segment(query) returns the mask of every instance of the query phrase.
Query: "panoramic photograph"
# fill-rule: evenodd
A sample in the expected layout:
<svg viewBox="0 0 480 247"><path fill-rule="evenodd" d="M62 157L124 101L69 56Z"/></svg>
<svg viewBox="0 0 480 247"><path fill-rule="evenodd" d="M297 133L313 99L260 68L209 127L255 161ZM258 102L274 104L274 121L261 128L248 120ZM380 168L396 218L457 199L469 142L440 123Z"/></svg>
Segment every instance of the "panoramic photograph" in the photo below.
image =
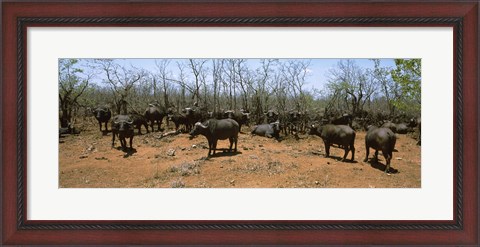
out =
<svg viewBox="0 0 480 247"><path fill-rule="evenodd" d="M421 59L409 58L353 59L229 58L142 59L138 58L116 59L63 58L58 60L59 188L421 188Z"/></svg>

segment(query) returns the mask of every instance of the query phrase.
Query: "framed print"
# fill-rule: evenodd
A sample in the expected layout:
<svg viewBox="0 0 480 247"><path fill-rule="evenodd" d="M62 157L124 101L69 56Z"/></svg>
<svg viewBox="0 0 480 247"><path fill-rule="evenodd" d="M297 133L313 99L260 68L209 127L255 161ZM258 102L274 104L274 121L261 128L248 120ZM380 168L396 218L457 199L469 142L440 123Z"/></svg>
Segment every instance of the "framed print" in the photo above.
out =
<svg viewBox="0 0 480 247"><path fill-rule="evenodd" d="M423 244L478 245L478 3L473 0L460 3L436 2L386 2L372 3L288 2L229 3L225 2L131 3L119 1L94 3L46 2L3 2L2 123L2 243L7 245L68 244L295 244L419 245Z"/></svg>

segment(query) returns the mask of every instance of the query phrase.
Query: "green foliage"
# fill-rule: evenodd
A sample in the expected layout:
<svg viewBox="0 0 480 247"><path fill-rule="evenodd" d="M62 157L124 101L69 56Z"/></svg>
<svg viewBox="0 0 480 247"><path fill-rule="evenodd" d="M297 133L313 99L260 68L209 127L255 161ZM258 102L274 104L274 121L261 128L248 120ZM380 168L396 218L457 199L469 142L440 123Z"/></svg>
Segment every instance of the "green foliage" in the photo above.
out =
<svg viewBox="0 0 480 247"><path fill-rule="evenodd" d="M59 59L59 76L58 74L59 82L59 105L61 114L60 119L62 127L66 127L65 125L72 122L72 118L76 109L78 109L79 103L79 98L85 91L88 88L90 77L83 74L83 70L78 67L78 59Z"/></svg>
<svg viewBox="0 0 480 247"><path fill-rule="evenodd" d="M384 104L388 110L390 115L396 115L396 107L394 103L400 100L399 90L400 86L394 82L391 76L391 72L392 68L390 67L382 67L380 64L380 59L370 59L374 64L374 68L371 72L371 75L376 83L378 84L380 93L384 95L380 96L385 100ZM381 110L386 110L385 108ZM378 108L380 107L375 107Z"/></svg>
<svg viewBox="0 0 480 247"><path fill-rule="evenodd" d="M421 59L395 59L396 68L391 70L391 74L393 81L399 85L399 89L400 97L393 102L395 106L399 109L403 111L420 111L421 105Z"/></svg>
<svg viewBox="0 0 480 247"><path fill-rule="evenodd" d="M60 92L65 94L74 91L82 82L81 78L80 78L79 74L83 72L83 70L79 68L76 67L78 60L76 59L60 59L59 62L59 84Z"/></svg>
<svg viewBox="0 0 480 247"><path fill-rule="evenodd" d="M366 70L357 65L354 60L347 60L349 59L339 61L336 68L329 69L329 81L326 88L330 91L330 102L328 108L336 108L342 111L348 112L354 115L362 111L366 103L370 101L371 96L376 92L377 86L371 76L370 70Z"/></svg>

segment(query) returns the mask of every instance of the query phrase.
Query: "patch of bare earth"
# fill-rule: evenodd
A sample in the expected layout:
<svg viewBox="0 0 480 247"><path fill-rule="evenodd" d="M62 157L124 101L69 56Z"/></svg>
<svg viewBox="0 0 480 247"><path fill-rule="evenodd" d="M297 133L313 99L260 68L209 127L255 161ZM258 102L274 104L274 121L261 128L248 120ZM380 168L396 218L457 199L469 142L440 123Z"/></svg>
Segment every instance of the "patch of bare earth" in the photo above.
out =
<svg viewBox="0 0 480 247"><path fill-rule="evenodd" d="M134 151L126 153L119 148L120 144L117 139L115 148L111 147L111 133L103 134L92 125L78 135L70 135L60 139L59 150L59 183L61 188L235 188L420 188L421 181L420 147L416 145L416 141L407 135L397 135L396 151L390 164L394 171L390 176L384 173L385 161L380 151L378 164L371 159L374 152L370 150L369 162L362 162L365 157L364 132L357 132L355 146L355 162L340 162L344 150L331 147L329 159L324 157L324 148L322 140L318 136L300 135L299 141L290 135L280 142L273 139L250 135L247 127L243 128L244 133L239 134L237 154L217 152L215 156L207 159L208 147L206 137L200 136L190 140L188 134L180 134L159 138L162 132L155 132L147 134L135 136L133 143ZM227 148L230 143L226 140L218 142L218 148Z"/></svg>

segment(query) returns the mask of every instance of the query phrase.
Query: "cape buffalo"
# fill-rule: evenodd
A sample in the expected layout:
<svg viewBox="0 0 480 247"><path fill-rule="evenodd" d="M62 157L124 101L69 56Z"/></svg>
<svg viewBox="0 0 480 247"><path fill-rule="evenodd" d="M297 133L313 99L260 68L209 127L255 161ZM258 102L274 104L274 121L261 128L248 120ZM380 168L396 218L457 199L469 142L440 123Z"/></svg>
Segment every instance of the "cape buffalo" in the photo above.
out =
<svg viewBox="0 0 480 247"><path fill-rule="evenodd" d="M393 131L392 132L400 134L406 134L412 130L412 128L410 128L408 124L404 123L397 123L387 122L380 126L384 128L388 128Z"/></svg>
<svg viewBox="0 0 480 247"><path fill-rule="evenodd" d="M355 149L354 145L355 137L355 131L350 127L346 125L339 125L328 124L317 127L312 124L309 134L314 135L320 136L324 143L325 147L326 157L329 157L330 146L333 146L333 144L337 144L337 145L345 150L344 157L343 155L342 161L346 161L345 160L349 151L352 151L351 161L354 161L354 157Z"/></svg>
<svg viewBox="0 0 480 247"><path fill-rule="evenodd" d="M142 125L144 126L147 131L147 133L149 133L148 122L146 118L142 115L134 113L133 113L129 115L131 117L133 121L133 125L138 129L138 134L142 135L141 129Z"/></svg>
<svg viewBox="0 0 480 247"><path fill-rule="evenodd" d="M390 122L386 122L382 125L381 126L382 128L386 128L390 129L393 133L397 133L397 125L394 123Z"/></svg>
<svg viewBox="0 0 480 247"><path fill-rule="evenodd" d="M249 113L242 111L238 112L231 110L229 110L224 112L224 118L227 118L234 119L239 125L240 132L243 124L248 124L249 122Z"/></svg>
<svg viewBox="0 0 480 247"><path fill-rule="evenodd" d="M375 160L378 161L378 151L381 150L383 155L386 160L386 164L385 173L388 173L390 166L390 162L393 156L393 152L395 145L396 141L396 137L392 130L388 128L378 128L374 126L370 126L367 133L365 138L366 152L366 157L363 162L368 162L369 150L372 147L375 151Z"/></svg>
<svg viewBox="0 0 480 247"><path fill-rule="evenodd" d="M59 130L59 137L63 137L61 136L65 134L69 134L73 133L73 129L71 127L69 123L67 127L60 127Z"/></svg>
<svg viewBox="0 0 480 247"><path fill-rule="evenodd" d="M297 135L300 130L301 130L302 114L301 112L297 111L290 111L287 116L287 123L288 133L291 134L295 132Z"/></svg>
<svg viewBox="0 0 480 247"><path fill-rule="evenodd" d="M267 123L271 123L277 121L279 116L278 112L277 112L273 110L268 110L268 111L264 113L265 117L266 117Z"/></svg>
<svg viewBox="0 0 480 247"><path fill-rule="evenodd" d="M189 131L190 131L193 125L198 122L204 121L208 118L208 114L206 110L200 109L199 107L191 108L193 107L190 107L183 109L182 113L184 113L187 119L188 123L186 126L188 132Z"/></svg>
<svg viewBox="0 0 480 247"><path fill-rule="evenodd" d="M419 117L415 117L417 118L411 118L408 125L412 130L418 132L416 133L417 145L421 145L421 118Z"/></svg>
<svg viewBox="0 0 480 247"><path fill-rule="evenodd" d="M99 128L101 132L102 130L102 123L105 123L105 129L108 133L108 128L107 124L111 117L111 112L109 108L107 107L98 107L94 109L92 109L92 113L97 120L99 124Z"/></svg>
<svg viewBox="0 0 480 247"><path fill-rule="evenodd" d="M341 117L335 118L331 120L331 123L335 125L346 125L351 126L353 118L352 115L348 114L343 114Z"/></svg>
<svg viewBox="0 0 480 247"><path fill-rule="evenodd" d="M157 103L151 103L146 109L144 115L148 122L149 121L150 121L150 125L152 129L152 133L154 130L154 123L157 123L158 129L159 132L161 129L161 125L164 117L167 115L164 109Z"/></svg>
<svg viewBox="0 0 480 247"><path fill-rule="evenodd" d="M194 127L190 134L192 136L203 135L208 139L209 149L208 156L210 156L213 149L213 154L215 154L218 140L222 140L229 139L230 143L229 152L231 152L233 144L235 144L234 152L237 152L237 144L239 129L239 125L235 120L231 119L224 119L220 120L214 119L209 119L203 123L197 122Z"/></svg>
<svg viewBox="0 0 480 247"><path fill-rule="evenodd" d="M133 121L131 117L127 115L116 115L112 120L112 147L114 147L115 141L115 136L118 135L123 150L127 149L126 148L126 138L130 138L129 142L130 146L130 149L132 149L132 143L134 135L134 128Z"/></svg>
<svg viewBox="0 0 480 247"><path fill-rule="evenodd" d="M396 133L401 134L406 134L411 131L411 127L410 129L407 124L403 123L400 123L396 124Z"/></svg>
<svg viewBox="0 0 480 247"><path fill-rule="evenodd" d="M269 124L265 124L254 126L253 131L252 129L251 134L255 135L264 136L270 138L274 137L275 138L278 140L280 136L279 137L280 129L280 123L281 122L277 121Z"/></svg>
<svg viewBox="0 0 480 247"><path fill-rule="evenodd" d="M187 117L183 114L176 112L175 112L168 115L168 119L169 121L173 121L175 125L175 129L177 132L180 126L180 125L184 125L186 130L186 126L188 125L188 121Z"/></svg>

